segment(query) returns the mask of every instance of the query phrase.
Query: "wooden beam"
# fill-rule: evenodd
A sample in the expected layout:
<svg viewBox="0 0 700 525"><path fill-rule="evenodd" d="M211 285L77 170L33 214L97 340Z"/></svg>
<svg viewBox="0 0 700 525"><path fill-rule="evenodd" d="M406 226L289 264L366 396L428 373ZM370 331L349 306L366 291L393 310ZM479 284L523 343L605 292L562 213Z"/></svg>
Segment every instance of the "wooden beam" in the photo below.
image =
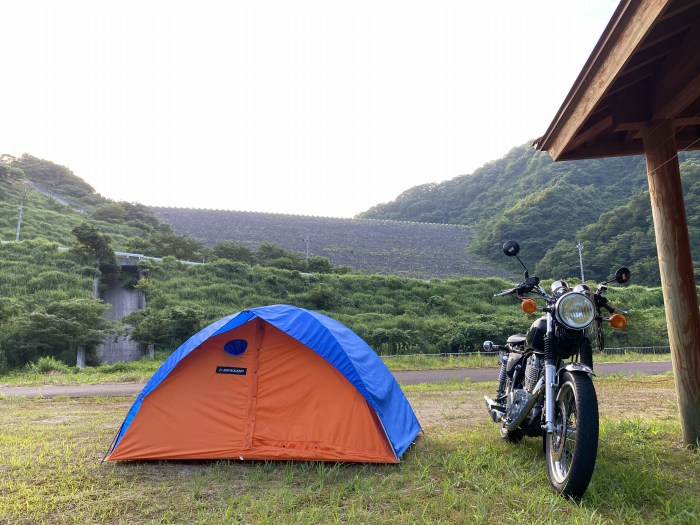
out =
<svg viewBox="0 0 700 525"><path fill-rule="evenodd" d="M671 119L680 115L682 111L696 100L700 93L700 45L700 24L696 24L685 37L682 43L667 59L657 77L658 81L655 86L651 88L650 107L653 120L660 120Z"/></svg>
<svg viewBox="0 0 700 525"><path fill-rule="evenodd" d="M676 0L669 9L669 10L659 19L663 21L677 17L679 15L683 15L687 14L687 11L693 9L700 7L700 0Z"/></svg>
<svg viewBox="0 0 700 525"><path fill-rule="evenodd" d="M671 0L650 0L646 1L630 1L620 7L614 16L559 112L543 139L542 149L547 150L553 159L557 160L567 148L572 139L584 125L590 114L606 93L608 89L652 28L657 18L664 10Z"/></svg>
<svg viewBox="0 0 700 525"><path fill-rule="evenodd" d="M677 391L683 441L686 445L700 447L700 313L691 254L674 131L671 120L649 122L643 129L643 135L651 203L668 332Z"/></svg>
<svg viewBox="0 0 700 525"><path fill-rule="evenodd" d="M602 158L618 156L640 155L644 153L644 147L641 140L634 140L626 143L624 134L619 140L603 140L599 137L597 141L591 146L583 146L574 150L568 150L556 160L580 160L594 158Z"/></svg>
<svg viewBox="0 0 700 525"><path fill-rule="evenodd" d="M625 94L625 90L634 89L638 88L641 82L657 75L660 67L660 62L658 63L651 64L627 74L627 70L621 72L606 94L606 97L613 95L617 95L617 98Z"/></svg>
<svg viewBox="0 0 700 525"><path fill-rule="evenodd" d="M612 115L608 115L608 116L599 121L577 135L571 142L569 146L570 149L575 149L584 144L588 143L592 144L595 142L595 138L603 132L613 127L613 119Z"/></svg>

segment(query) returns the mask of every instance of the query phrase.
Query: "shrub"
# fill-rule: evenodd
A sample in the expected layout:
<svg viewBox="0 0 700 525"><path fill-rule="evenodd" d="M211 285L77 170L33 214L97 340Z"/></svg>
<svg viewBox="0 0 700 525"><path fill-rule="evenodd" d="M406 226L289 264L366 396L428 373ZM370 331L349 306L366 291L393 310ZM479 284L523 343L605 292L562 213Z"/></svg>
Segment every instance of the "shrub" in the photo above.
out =
<svg viewBox="0 0 700 525"><path fill-rule="evenodd" d="M73 369L73 368L51 356L41 356L36 362L28 363L26 366L27 370L39 374L46 374L51 372L70 373Z"/></svg>

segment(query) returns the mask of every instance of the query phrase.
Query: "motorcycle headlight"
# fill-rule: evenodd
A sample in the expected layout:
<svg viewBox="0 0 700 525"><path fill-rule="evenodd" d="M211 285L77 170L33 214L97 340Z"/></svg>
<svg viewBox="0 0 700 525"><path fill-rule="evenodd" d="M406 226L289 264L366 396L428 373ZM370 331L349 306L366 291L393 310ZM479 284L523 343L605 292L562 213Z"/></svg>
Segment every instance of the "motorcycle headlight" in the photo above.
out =
<svg viewBox="0 0 700 525"><path fill-rule="evenodd" d="M582 294L572 292L564 295L556 302L555 309L558 319L569 328L578 330L586 328L593 321L595 314L595 309L593 303L589 298Z"/></svg>

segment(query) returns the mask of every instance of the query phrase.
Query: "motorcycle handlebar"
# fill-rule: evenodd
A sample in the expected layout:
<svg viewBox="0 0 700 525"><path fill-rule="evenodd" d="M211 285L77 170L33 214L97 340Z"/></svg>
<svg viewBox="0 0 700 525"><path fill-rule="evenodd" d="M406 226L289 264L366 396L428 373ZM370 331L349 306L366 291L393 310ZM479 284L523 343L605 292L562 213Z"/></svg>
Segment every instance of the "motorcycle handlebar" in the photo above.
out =
<svg viewBox="0 0 700 525"><path fill-rule="evenodd" d="M604 303L600 305L607 310L607 311L611 313L615 313L615 309L607 304L608 303Z"/></svg>
<svg viewBox="0 0 700 525"><path fill-rule="evenodd" d="M514 288L508 290L504 290L499 293L494 295L494 297L510 295L515 293L519 295L522 293L526 293L532 291L534 287L522 284Z"/></svg>

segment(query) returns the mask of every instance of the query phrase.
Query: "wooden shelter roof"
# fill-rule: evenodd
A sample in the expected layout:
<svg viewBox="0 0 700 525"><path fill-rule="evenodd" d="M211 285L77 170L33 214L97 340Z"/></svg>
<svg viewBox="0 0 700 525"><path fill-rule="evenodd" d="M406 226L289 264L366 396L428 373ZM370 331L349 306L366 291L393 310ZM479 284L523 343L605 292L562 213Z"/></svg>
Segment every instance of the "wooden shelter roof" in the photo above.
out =
<svg viewBox="0 0 700 525"><path fill-rule="evenodd" d="M622 0L558 112L544 135L534 143L535 149L547 151L554 160L566 160L624 155L643 154L644 148L640 130L645 123L672 119L678 150L700 149L700 0L658 0L652 1Z"/></svg>

